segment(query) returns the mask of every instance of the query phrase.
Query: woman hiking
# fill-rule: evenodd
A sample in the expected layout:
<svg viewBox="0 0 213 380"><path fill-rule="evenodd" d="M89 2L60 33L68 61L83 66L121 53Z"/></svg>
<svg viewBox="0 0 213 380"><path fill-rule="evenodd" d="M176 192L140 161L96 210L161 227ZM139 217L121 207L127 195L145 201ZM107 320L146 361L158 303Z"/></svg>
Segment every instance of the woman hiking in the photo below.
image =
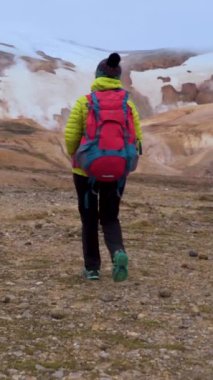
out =
<svg viewBox="0 0 213 380"><path fill-rule="evenodd" d="M65 128L65 141L68 154L72 159L72 166L73 178L78 198L78 207L82 224L82 243L84 263L83 276L89 280L96 280L100 279L101 259L98 235L99 222L102 227L105 243L109 251L112 263L112 277L115 282L125 281L128 277L128 257L124 245L119 217L119 209L121 198L125 187L127 174L136 168L136 155L138 156L142 138L139 115L133 102L128 99L128 93L124 90L120 79L121 75L120 54L112 53L98 64L95 75L95 79L91 86L91 94L80 97L72 109Z"/></svg>

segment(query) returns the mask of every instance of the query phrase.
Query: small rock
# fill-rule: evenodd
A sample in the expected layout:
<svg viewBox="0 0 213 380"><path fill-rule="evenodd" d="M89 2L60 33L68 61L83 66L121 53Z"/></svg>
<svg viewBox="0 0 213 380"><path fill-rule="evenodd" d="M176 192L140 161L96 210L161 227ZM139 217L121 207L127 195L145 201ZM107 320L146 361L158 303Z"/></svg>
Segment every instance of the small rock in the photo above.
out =
<svg viewBox="0 0 213 380"><path fill-rule="evenodd" d="M47 369L41 365L40 364L36 364L35 366L36 370L41 371L46 371Z"/></svg>
<svg viewBox="0 0 213 380"><path fill-rule="evenodd" d="M139 282L134 282L135 287L136 286L140 286L142 284Z"/></svg>
<svg viewBox="0 0 213 380"><path fill-rule="evenodd" d="M200 315L200 311L198 307L196 305L192 305L191 310L191 311L192 316L199 316Z"/></svg>
<svg viewBox="0 0 213 380"><path fill-rule="evenodd" d="M139 333L132 331L127 331L127 337L133 338L137 338L141 335Z"/></svg>
<svg viewBox="0 0 213 380"><path fill-rule="evenodd" d="M74 323L70 323L68 326L69 329L71 330L75 329L76 325Z"/></svg>
<svg viewBox="0 0 213 380"><path fill-rule="evenodd" d="M140 320L144 319L145 315L146 314L140 313L137 315L137 319Z"/></svg>
<svg viewBox="0 0 213 380"><path fill-rule="evenodd" d="M26 309L30 306L29 305L27 302L23 302L21 303L17 306L21 309Z"/></svg>
<svg viewBox="0 0 213 380"><path fill-rule="evenodd" d="M66 315L64 311L60 309L55 309L51 311L51 314L50 314L53 319L61 320L62 319L66 317Z"/></svg>
<svg viewBox="0 0 213 380"><path fill-rule="evenodd" d="M199 254L198 257L200 260L208 260L208 256L205 254Z"/></svg>
<svg viewBox="0 0 213 380"><path fill-rule="evenodd" d="M77 232L76 230L72 230L74 231L70 231L67 233L67 237L71 237L71 238L76 236Z"/></svg>
<svg viewBox="0 0 213 380"><path fill-rule="evenodd" d="M126 354L126 356L130 359L131 359L135 360L136 358L139 359L141 358L140 351L139 349L133 349L135 350L128 351Z"/></svg>
<svg viewBox="0 0 213 380"><path fill-rule="evenodd" d="M10 368L9 367L8 371L7 371L10 376L16 375L18 371L16 369Z"/></svg>
<svg viewBox="0 0 213 380"><path fill-rule="evenodd" d="M141 306L142 305L146 305L148 302L149 301L145 298L142 298L140 301Z"/></svg>
<svg viewBox="0 0 213 380"><path fill-rule="evenodd" d="M78 342L74 342L73 345L73 346L75 350L79 350L80 348L80 344Z"/></svg>
<svg viewBox="0 0 213 380"><path fill-rule="evenodd" d="M109 358L110 354L104 351L101 351L99 356L101 357L99 358L105 359Z"/></svg>
<svg viewBox="0 0 213 380"><path fill-rule="evenodd" d="M183 263L181 266L181 268L187 269L191 271L195 270L195 267L191 265L190 265L187 263Z"/></svg>
<svg viewBox="0 0 213 380"><path fill-rule="evenodd" d="M194 250L190 250L189 252L189 256L192 257L198 257L198 253L195 251Z"/></svg>
<svg viewBox="0 0 213 380"><path fill-rule="evenodd" d="M12 318L8 316L0 316L0 320L6 321L10 321L11 323L12 319Z"/></svg>
<svg viewBox="0 0 213 380"><path fill-rule="evenodd" d="M57 370L53 375L52 374L53 378L58 379L62 379L64 377L64 373L63 369L61 369Z"/></svg>
<svg viewBox="0 0 213 380"><path fill-rule="evenodd" d="M210 297L211 295L211 293L210 292L206 292L204 295L206 296L204 297Z"/></svg>
<svg viewBox="0 0 213 380"><path fill-rule="evenodd" d="M108 303L109 302L113 302L115 299L113 295L111 294L105 294L100 297L101 301Z"/></svg>
<svg viewBox="0 0 213 380"><path fill-rule="evenodd" d="M52 340L57 342L58 340L58 338L54 336L53 335Z"/></svg>
<svg viewBox="0 0 213 380"><path fill-rule="evenodd" d="M32 315L29 310L27 310L23 312L22 317L25 318L29 319L32 318Z"/></svg>
<svg viewBox="0 0 213 380"><path fill-rule="evenodd" d="M61 279L67 279L71 276L67 273L61 273L60 276Z"/></svg>
<svg viewBox="0 0 213 380"><path fill-rule="evenodd" d="M180 329L188 329L190 327L191 323L192 322L188 319L182 319L181 324L179 326Z"/></svg>
<svg viewBox="0 0 213 380"><path fill-rule="evenodd" d="M185 269L190 269L189 265L187 263L183 263L181 266L181 268L185 268L183 269L187 268Z"/></svg>
<svg viewBox="0 0 213 380"><path fill-rule="evenodd" d="M29 240L30 241L26 241L25 244L24 242L25 246L31 246L32 244L33 243Z"/></svg>
<svg viewBox="0 0 213 380"><path fill-rule="evenodd" d="M167 353L167 349L164 348L160 348L159 350L161 354L163 354Z"/></svg>
<svg viewBox="0 0 213 380"><path fill-rule="evenodd" d="M103 331L105 327L104 326L103 324L99 323L97 323L97 322L93 324L91 328L93 332L94 331Z"/></svg>
<svg viewBox="0 0 213 380"><path fill-rule="evenodd" d="M69 375L65 377L65 380L82 380L83 378L83 372L73 372L69 373Z"/></svg>
<svg viewBox="0 0 213 380"><path fill-rule="evenodd" d="M7 304L11 302L11 297L9 296L5 296L2 300L3 303Z"/></svg>
<svg viewBox="0 0 213 380"><path fill-rule="evenodd" d="M171 297L172 294L170 290L168 289L160 289L158 295L159 293L159 297L163 298L167 298Z"/></svg>
<svg viewBox="0 0 213 380"><path fill-rule="evenodd" d="M14 356L19 357L23 356L23 352L19 350L20 351L14 351L13 354Z"/></svg>
<svg viewBox="0 0 213 380"><path fill-rule="evenodd" d="M15 283L10 281L8 281L7 280L6 285L13 286L15 285Z"/></svg>
<svg viewBox="0 0 213 380"><path fill-rule="evenodd" d="M43 225L42 223L38 222L36 223L35 224L35 228L37 229L41 229Z"/></svg>

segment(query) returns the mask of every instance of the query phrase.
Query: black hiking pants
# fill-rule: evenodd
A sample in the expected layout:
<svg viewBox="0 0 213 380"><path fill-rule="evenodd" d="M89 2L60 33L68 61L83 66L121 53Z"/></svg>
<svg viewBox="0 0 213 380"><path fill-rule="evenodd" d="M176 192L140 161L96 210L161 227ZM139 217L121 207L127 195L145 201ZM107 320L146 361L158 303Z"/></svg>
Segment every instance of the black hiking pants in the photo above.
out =
<svg viewBox="0 0 213 380"><path fill-rule="evenodd" d="M78 206L82 224L82 238L83 252L85 267L88 270L96 270L100 269L101 261L99 246L98 232L99 220L102 227L105 243L110 253L112 260L115 250L124 249L122 234L120 223L118 218L120 201L121 197L118 195L117 188L117 182L96 182L92 188L88 178L80 175L74 174L74 182L78 197ZM121 196L124 190L125 183L120 192Z"/></svg>

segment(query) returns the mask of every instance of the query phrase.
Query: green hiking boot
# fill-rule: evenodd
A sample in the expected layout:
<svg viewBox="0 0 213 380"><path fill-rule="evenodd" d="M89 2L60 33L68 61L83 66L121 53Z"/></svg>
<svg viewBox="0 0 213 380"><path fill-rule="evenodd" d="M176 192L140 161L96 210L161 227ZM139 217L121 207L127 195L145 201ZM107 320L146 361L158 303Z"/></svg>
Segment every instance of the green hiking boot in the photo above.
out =
<svg viewBox="0 0 213 380"><path fill-rule="evenodd" d="M118 250L120 251L116 251L114 255L113 262L112 277L115 282L119 282L124 281L128 278L128 257L126 253L122 250Z"/></svg>
<svg viewBox="0 0 213 380"><path fill-rule="evenodd" d="M99 280L100 278L100 274L99 270L88 270L85 268L83 272L84 279L85 278L89 280Z"/></svg>

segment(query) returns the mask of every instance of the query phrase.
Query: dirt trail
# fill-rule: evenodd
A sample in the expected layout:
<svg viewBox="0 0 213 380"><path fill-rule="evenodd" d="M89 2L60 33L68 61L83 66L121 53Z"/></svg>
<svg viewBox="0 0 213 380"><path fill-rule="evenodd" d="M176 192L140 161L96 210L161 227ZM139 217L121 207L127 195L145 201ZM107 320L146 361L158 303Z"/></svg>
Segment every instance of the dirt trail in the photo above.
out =
<svg viewBox="0 0 213 380"><path fill-rule="evenodd" d="M18 182L14 183L15 173L0 173L1 178L7 178L0 186L0 379L23 380L75 379L164 380L213 380L213 330L212 223L213 197L212 184L180 179L133 176L129 179L121 210L121 218L126 246L130 259L128 282L114 284L111 277L111 263L100 232L102 256L102 276L100 282L85 282L81 276L82 261L80 237L81 233L75 191L69 177L58 173L23 173Z"/></svg>

